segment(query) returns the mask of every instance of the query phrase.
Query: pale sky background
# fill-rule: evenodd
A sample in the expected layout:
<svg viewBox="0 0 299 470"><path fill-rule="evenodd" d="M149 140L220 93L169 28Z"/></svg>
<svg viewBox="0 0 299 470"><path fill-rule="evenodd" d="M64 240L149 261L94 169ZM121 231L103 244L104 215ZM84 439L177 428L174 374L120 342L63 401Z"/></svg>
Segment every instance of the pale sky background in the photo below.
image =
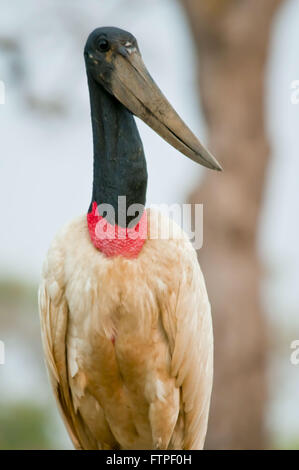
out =
<svg viewBox="0 0 299 470"><path fill-rule="evenodd" d="M0 198L2 222L0 234L0 276L38 281L43 259L54 235L62 225L76 215L86 212L90 201L92 180L92 146L88 96L83 57L83 46L89 32L99 25L113 25L129 30L137 37L147 67L172 104L200 138L205 142L205 126L198 106L194 57L194 51L187 23L178 3L173 0L112 0L108 2L96 0L43 0L26 0L26 9L23 0L0 0L0 37L18 38L19 49L5 54L0 49L0 79L6 84L6 104L0 106L1 155L0 160ZM274 27L266 88L268 127L273 149L268 178L260 234L260 251L265 264L266 275L264 297L269 314L269 321L283 328L293 326L293 339L299 338L299 245L299 188L298 181L299 105L291 105L291 82L299 78L298 44L299 40L299 0L289 0L281 10ZM198 166L178 153L143 124L139 123L149 169L148 204L184 202L202 173ZM294 432L299 435L299 406L298 401L299 369L289 364L289 342L285 342L280 352L273 360L268 421L271 428L286 435ZM35 381L34 372L26 380L26 390L23 386L21 367L19 376L12 369L5 372L7 392L13 389L25 394L30 394ZM49 101L54 112L50 116L42 107ZM62 115L55 111L56 106L62 106ZM23 76L15 76L18 69L23 70ZM38 103L34 110L28 102ZM16 354L15 369L20 360Z"/></svg>
<svg viewBox="0 0 299 470"><path fill-rule="evenodd" d="M0 185L1 191L1 210L6 229L0 232L0 272L37 279L39 275L42 261L51 240L61 226L76 215L86 212L90 202L92 182L92 141L88 92L83 57L84 43L89 32L99 25L112 24L133 32L138 39L144 60L153 76L174 106L199 136L205 134L200 119L196 98L192 43L190 39L187 25L181 11L172 0L147 0L142 2L114 0L107 2L89 1L89 8L84 8L82 1L62 2L58 0L44 1L39 8L37 0L26 2L26 13L16 9L15 2L5 1L6 7L0 17L0 31L8 30L10 35L15 35L16 26L22 39L22 51L26 64L26 81L19 90L11 82L9 74L4 69L4 79L7 85L6 104L0 108L1 143L2 149ZM172 148L144 124L138 121L148 163L149 179L147 203L167 203L184 202L188 193L194 186L200 172L199 167ZM36 100L61 100L67 109L67 115L60 117L40 114L25 107L22 87L29 89ZM72 6L72 13L69 24L59 16L66 6L60 8L61 3ZM32 21L33 17L39 17L38 25ZM78 34L76 26L83 32Z"/></svg>

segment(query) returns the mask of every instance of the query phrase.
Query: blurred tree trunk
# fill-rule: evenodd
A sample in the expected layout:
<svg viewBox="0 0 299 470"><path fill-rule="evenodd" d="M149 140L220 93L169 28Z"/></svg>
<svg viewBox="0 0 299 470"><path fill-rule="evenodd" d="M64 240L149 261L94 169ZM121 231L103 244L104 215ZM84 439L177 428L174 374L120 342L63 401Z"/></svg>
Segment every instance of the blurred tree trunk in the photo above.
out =
<svg viewBox="0 0 299 470"><path fill-rule="evenodd" d="M209 147L225 169L223 173L207 172L204 180L192 195L192 202L204 203L204 245L198 256L205 276L212 307L215 339L215 378L206 448L219 449L259 449L267 446L264 430L264 418L267 395L266 390L266 330L259 295L261 272L256 243L258 225L269 152L264 120L264 78L272 21L277 8L283 0L181 0L189 19L199 58L199 89L209 135Z"/></svg>

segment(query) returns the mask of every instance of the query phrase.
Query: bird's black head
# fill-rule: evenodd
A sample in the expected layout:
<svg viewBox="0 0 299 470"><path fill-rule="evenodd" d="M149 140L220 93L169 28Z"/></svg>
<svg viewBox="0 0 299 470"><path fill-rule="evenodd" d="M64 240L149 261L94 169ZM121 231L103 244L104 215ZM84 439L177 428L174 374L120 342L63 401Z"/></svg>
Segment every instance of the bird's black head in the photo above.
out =
<svg viewBox="0 0 299 470"><path fill-rule="evenodd" d="M85 45L84 54L87 72L94 78L94 80L106 88L112 94L112 89L113 73L115 70L115 63L118 57L120 56L126 59L133 53L139 53L138 45L135 37L130 33L121 29L113 27L102 27L94 30L89 36Z"/></svg>
<svg viewBox="0 0 299 470"><path fill-rule="evenodd" d="M130 112L139 117L169 143L194 161L212 169L220 170L221 167L216 160L200 142L180 118L160 90L148 72L142 60L135 37L128 32L114 27L103 27L95 30L88 37L84 51L87 74L98 85L102 86L127 108Z"/></svg>

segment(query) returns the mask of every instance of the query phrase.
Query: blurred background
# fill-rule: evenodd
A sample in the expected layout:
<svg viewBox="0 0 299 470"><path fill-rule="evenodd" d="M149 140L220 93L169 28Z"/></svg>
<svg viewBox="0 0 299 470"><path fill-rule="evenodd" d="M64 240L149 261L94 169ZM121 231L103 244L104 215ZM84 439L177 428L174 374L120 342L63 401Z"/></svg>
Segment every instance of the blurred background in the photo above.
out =
<svg viewBox="0 0 299 470"><path fill-rule="evenodd" d="M92 147L88 92L83 61L83 46L89 32L97 26L112 25L127 29L137 37L144 60L156 81L179 113L195 132L212 150L225 169L222 175L207 172L181 156L138 120L147 158L149 174L148 204L196 202L204 204L204 244L198 255L206 280L212 306L215 335L215 378L210 421L206 447L214 449L299 448L299 366L290 364L291 342L299 337L299 253L298 244L299 230L298 147L299 106L291 103L292 82L299 79L299 64L296 45L299 39L299 4L297 0L145 0L43 0L12 1L0 0L0 78L5 84L5 104L0 105L1 154L0 163L0 197L2 224L0 235L0 340L5 343L6 362L0 368L0 449L67 449L72 448L55 407L43 362L37 307L37 289L42 263L53 236L66 221L88 210L92 180Z"/></svg>

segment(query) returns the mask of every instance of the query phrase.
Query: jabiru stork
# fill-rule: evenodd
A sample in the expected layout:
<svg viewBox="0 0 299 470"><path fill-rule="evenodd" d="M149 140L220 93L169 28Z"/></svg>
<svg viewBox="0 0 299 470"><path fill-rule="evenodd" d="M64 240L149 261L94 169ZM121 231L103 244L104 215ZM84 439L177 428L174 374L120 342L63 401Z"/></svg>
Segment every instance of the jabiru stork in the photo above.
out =
<svg viewBox="0 0 299 470"><path fill-rule="evenodd" d="M135 37L126 31L111 27L97 28L89 35L84 51L90 97L94 152L94 174L92 198L88 213L68 223L54 239L45 261L39 293L39 301L42 335L46 361L56 400L72 442L76 449L202 449L206 435L213 371L213 338L210 306L203 276L198 263L196 253L183 230L167 217L145 208L147 172L142 144L133 115L138 116L174 147L193 160L209 168L219 170L220 166L179 117L150 76L142 60ZM98 235L97 227L102 224L116 236L106 238ZM169 224L174 235L164 240L160 235ZM125 211L118 212L119 196L126 196ZM100 211L102 204L114 208L115 221L108 210ZM149 226L157 228L158 237L149 237ZM135 204L143 208L136 219ZM135 230L137 237L130 236Z"/></svg>

